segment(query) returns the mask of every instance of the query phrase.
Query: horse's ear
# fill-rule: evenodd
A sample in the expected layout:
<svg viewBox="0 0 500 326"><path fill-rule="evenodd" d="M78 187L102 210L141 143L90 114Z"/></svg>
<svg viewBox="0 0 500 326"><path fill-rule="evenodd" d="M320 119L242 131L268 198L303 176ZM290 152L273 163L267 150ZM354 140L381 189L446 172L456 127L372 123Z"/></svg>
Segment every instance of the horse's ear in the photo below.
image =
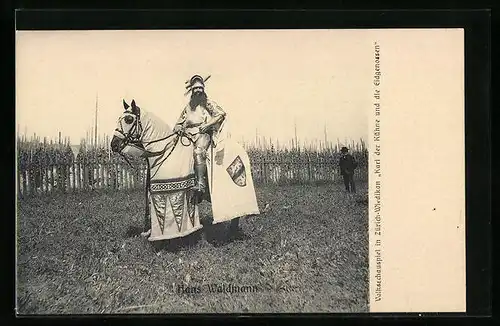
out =
<svg viewBox="0 0 500 326"><path fill-rule="evenodd" d="M134 98L131 103L132 112L135 114L139 114L139 108L136 104Z"/></svg>
<svg viewBox="0 0 500 326"><path fill-rule="evenodd" d="M124 99L123 100L123 105L125 110L129 110L128 109L130 106L126 103Z"/></svg>

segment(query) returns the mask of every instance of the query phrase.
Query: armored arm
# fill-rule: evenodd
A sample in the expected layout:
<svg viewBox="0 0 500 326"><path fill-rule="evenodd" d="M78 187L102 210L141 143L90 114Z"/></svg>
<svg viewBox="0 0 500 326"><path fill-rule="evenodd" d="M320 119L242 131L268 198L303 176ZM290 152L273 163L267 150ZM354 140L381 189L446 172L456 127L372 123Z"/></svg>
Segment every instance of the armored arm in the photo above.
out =
<svg viewBox="0 0 500 326"><path fill-rule="evenodd" d="M215 125L223 122L226 116L226 114L223 110L219 105L213 101L207 101L206 109L210 115L210 117L203 127L203 130L207 130L214 126Z"/></svg>

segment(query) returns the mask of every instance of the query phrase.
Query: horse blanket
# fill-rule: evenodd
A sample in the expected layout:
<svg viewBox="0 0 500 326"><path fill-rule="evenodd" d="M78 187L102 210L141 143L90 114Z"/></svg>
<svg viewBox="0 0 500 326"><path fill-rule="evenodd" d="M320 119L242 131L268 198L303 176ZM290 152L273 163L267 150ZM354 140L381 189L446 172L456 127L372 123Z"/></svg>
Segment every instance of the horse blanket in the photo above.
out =
<svg viewBox="0 0 500 326"><path fill-rule="evenodd" d="M196 203L195 192L191 190L195 183L193 144L181 137L175 136L167 142L162 144L158 143L152 150L164 150L163 155L148 158L149 170L149 178L146 191L147 205L146 213L150 223L151 231L148 241L154 241L172 239L186 236L202 228L200 221L199 204ZM214 224L228 221L248 215L259 214L249 158L243 147L229 138L219 140L216 146L208 148L207 163L209 186ZM156 133L150 138L155 139L172 133L169 127L156 121ZM157 118L144 112L142 119L147 122L145 130ZM122 153L134 155L136 149L128 144Z"/></svg>
<svg viewBox="0 0 500 326"><path fill-rule="evenodd" d="M163 156L149 159L150 171L150 178L147 189L150 220L151 224L151 233L148 240L153 241L171 239L185 236L201 228L198 204L195 203L195 193L191 189L195 184L195 177L193 163L192 146L184 146L177 141L175 141L168 145L166 153ZM172 146L175 146L167 158L166 155Z"/></svg>

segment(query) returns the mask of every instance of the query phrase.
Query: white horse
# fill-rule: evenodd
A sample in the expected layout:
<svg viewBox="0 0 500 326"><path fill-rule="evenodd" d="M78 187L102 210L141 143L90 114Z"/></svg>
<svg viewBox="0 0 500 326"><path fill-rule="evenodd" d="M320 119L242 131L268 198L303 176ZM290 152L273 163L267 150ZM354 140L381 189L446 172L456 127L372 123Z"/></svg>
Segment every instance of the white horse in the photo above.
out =
<svg viewBox="0 0 500 326"><path fill-rule="evenodd" d="M165 240L183 237L202 228L200 221L199 204L194 190L195 182L193 145L188 138L179 133L173 133L170 127L153 114L142 109L133 100L130 105L123 101L125 110L119 118L110 147L114 152L146 158L148 166L148 174L146 182L146 213L150 227L146 234L149 241ZM240 217L260 214L257 203L248 155L240 145L227 138L208 150L207 161L210 195L208 199L212 205L213 224L231 221L231 231L237 230Z"/></svg>

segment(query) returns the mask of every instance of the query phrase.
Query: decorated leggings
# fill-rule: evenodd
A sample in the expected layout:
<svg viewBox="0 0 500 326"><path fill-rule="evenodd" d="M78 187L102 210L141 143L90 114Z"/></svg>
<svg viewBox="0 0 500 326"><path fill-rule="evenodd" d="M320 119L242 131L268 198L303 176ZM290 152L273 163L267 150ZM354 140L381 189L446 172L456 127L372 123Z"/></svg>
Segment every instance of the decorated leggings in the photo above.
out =
<svg viewBox="0 0 500 326"><path fill-rule="evenodd" d="M195 164L205 164L206 160L207 150L210 144L210 135L208 134L199 134L195 142L194 143L194 156Z"/></svg>

